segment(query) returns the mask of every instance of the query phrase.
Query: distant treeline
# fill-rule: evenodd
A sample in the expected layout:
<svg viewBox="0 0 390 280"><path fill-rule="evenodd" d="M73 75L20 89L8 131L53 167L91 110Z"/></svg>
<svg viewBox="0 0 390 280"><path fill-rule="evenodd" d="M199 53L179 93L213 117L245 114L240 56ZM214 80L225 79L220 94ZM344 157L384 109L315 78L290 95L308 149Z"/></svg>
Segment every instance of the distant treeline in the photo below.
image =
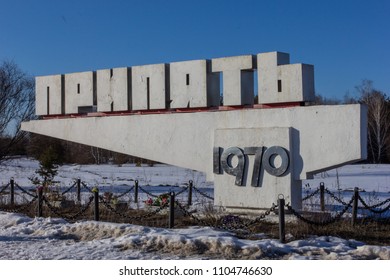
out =
<svg viewBox="0 0 390 280"><path fill-rule="evenodd" d="M342 100L331 98L325 98L317 94L315 103L318 105L329 105L350 104L354 104L358 103L367 105L368 111L368 119L367 152L368 154L367 163L390 163L390 100L388 96L385 92L378 90L373 87L373 82L368 80L363 80L360 86L356 86L356 95L345 94ZM342 141L345 139L340 139L338 140Z"/></svg>
<svg viewBox="0 0 390 280"><path fill-rule="evenodd" d="M38 159L39 160L44 156L50 156L56 164L72 163L83 164L95 164L112 163L117 164L132 163L140 165L145 164L153 165L155 162L149 160L114 152L107 150L85 145L75 143L46 136L33 134L29 134L24 140L15 144L10 152L10 155L22 155ZM10 140L6 138L0 138L0 146L1 144Z"/></svg>

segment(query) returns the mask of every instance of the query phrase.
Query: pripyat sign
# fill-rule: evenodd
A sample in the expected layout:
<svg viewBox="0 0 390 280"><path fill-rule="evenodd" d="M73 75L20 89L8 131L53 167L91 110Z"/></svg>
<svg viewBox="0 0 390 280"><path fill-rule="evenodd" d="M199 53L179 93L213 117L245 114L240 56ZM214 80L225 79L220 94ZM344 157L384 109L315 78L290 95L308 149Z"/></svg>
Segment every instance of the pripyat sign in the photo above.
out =
<svg viewBox="0 0 390 280"><path fill-rule="evenodd" d="M37 77L36 82L36 115L47 115L76 114L86 112L108 112L189 108L214 107L220 105L220 77L222 72L223 82L223 102L225 106L254 105L254 70L257 70L258 92L258 104L265 104L310 101L314 101L314 81L313 66L304 64L289 64L289 55L284 53L266 53L254 56L248 55L208 60L198 60L141 66L126 67L60 75ZM272 96L266 92L275 92Z"/></svg>
<svg viewBox="0 0 390 280"><path fill-rule="evenodd" d="M314 99L314 66L303 64L289 64L289 54L272 52L259 54L141 66L136 66L68 74L36 77L36 113L42 119L23 123L21 129L28 131L178 166L205 172L208 180L214 181L214 203L232 210L268 208L277 201L279 194L283 194L288 203L298 210L301 206L301 180L311 178L315 173L366 158L367 112L362 104L333 106L308 106ZM258 104L254 104L254 91L255 70L257 70ZM219 105L221 92L220 85L221 77L223 82L223 106Z"/></svg>

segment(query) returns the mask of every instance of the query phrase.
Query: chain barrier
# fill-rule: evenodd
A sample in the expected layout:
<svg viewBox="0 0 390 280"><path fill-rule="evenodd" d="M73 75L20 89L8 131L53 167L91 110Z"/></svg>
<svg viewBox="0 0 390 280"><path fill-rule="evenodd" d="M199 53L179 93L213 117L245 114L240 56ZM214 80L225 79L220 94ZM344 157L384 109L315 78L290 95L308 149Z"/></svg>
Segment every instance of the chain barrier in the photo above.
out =
<svg viewBox="0 0 390 280"><path fill-rule="evenodd" d="M223 228L229 230L239 232L242 234L247 234L255 233L249 229L251 227L265 219L267 216L271 214L271 212L275 212L275 211L278 206L277 204L273 203L271 207L263 213L254 219L249 221L243 224L240 218L236 216L228 216L223 217L224 221L223 224Z"/></svg>
<svg viewBox="0 0 390 280"><path fill-rule="evenodd" d="M118 196L116 196L116 198L120 198L126 195L131 192L134 188L134 186L132 187L127 191L123 193Z"/></svg>
<svg viewBox="0 0 390 280"><path fill-rule="evenodd" d="M300 213L293 209L290 205L286 205L287 209L295 216L299 219L307 223L312 225L323 226L328 225L335 222L341 218L350 207L352 207L352 204L354 200L354 197L352 197L350 201L345 205L344 209L340 212L333 218L327 221L323 221L319 222L310 220L301 215Z"/></svg>
<svg viewBox="0 0 390 280"><path fill-rule="evenodd" d="M59 212L55 206L50 203L48 199L44 196L43 195L43 200L46 204L51 212L64 219L67 221L71 222L74 221L83 215L89 208L94 199L94 195L89 198L89 200L85 206L77 213L71 216L64 215L64 214Z"/></svg>
<svg viewBox="0 0 390 280"><path fill-rule="evenodd" d="M71 186L67 189L61 193L63 195L67 193L71 190L76 186L77 182L74 182L72 186Z"/></svg>
<svg viewBox="0 0 390 280"><path fill-rule="evenodd" d="M136 216L130 216L121 212L120 212L116 209L108 202L101 196L99 196L99 198L103 205L109 210L115 214L125 219L129 219L131 221L140 221L144 219L150 218L152 216L157 214L165 208L167 208L169 204L168 203L160 206L160 207L155 210L148 213L144 215Z"/></svg>
<svg viewBox="0 0 390 280"><path fill-rule="evenodd" d="M370 206L364 206L367 208L377 208L382 206L389 202L390 202L390 198L388 198L388 199L377 204ZM363 206L365 203L362 202ZM359 195L360 197L360 194Z"/></svg>
<svg viewBox="0 0 390 280"><path fill-rule="evenodd" d="M220 219L219 225L213 224L202 219L187 210L177 199L175 203L185 216L192 218L198 223L202 225L224 230L248 232L250 227L260 222L273 212L279 207L273 203L271 208L252 220L244 222L237 216L228 215ZM297 211L287 204L286 207L292 214L302 221L312 225L322 226L334 223L342 217L352 205L354 197L347 203L326 188L324 190L331 198L345 206L342 210L333 217L326 221L313 221L305 217ZM150 217L157 214L164 209L168 207L168 204L162 205L155 210L139 216L131 216L119 211L108 202L101 196L99 196L100 201L108 210L125 219L132 221L139 221ZM88 203L79 212L71 216L62 215L55 206L54 207L44 195L43 199L51 212L69 221L73 221L85 213L90 206L93 200L93 196L89 198ZM363 206L358 208L365 209L377 214L382 214L390 209L390 204L382 209L375 209L390 203L390 198L371 206L367 204L359 193L358 199ZM25 205L12 209L4 209L0 208L0 210L14 213L24 211L34 203L38 199L37 195L21 187L16 183L14 183L15 187L24 193L34 198ZM193 185L193 189L202 196L212 200L215 199ZM139 185L139 189L151 197L157 198L165 194L155 195ZM304 201L313 197L320 192L319 188L302 199ZM134 191L135 185L127 191L115 197L120 198ZM72 186L65 190L62 195L66 194L76 186L77 182L74 182ZM85 182L81 182L82 186L90 192L94 192ZM175 195L177 196L188 190L190 186L186 186ZM9 187L11 183L1 187L0 194L4 192Z"/></svg>
<svg viewBox="0 0 390 280"><path fill-rule="evenodd" d="M207 198L211 200L213 200L215 199L204 192L198 189L197 187L193 186L193 189L197 192L202 196Z"/></svg>
<svg viewBox="0 0 390 280"><path fill-rule="evenodd" d="M82 186L88 190L89 192L93 193L93 190L89 187L83 182L81 182Z"/></svg>
<svg viewBox="0 0 390 280"><path fill-rule="evenodd" d="M260 214L260 216L256 218L252 221L249 222L245 225L248 227L253 225L258 222L259 222L264 219L272 213L270 212L275 212L275 211L278 207L278 205L274 203L273 203L269 210L266 210L264 213Z"/></svg>
<svg viewBox="0 0 390 280"><path fill-rule="evenodd" d="M346 206L349 204L345 202L339 198L333 193L326 188L323 190L331 196L331 198L332 198L338 202L344 205L345 206Z"/></svg>
<svg viewBox="0 0 390 280"><path fill-rule="evenodd" d="M390 201L390 198L382 202L372 206L369 206L362 198L359 193L358 199L359 199L360 203L361 202L365 209L369 210L369 211L377 214L381 214L389 210L390 208L390 202L389 205L388 206L380 210L376 210L375 208L382 206Z"/></svg>
<svg viewBox="0 0 390 280"><path fill-rule="evenodd" d="M253 220L243 223L239 217L233 216L227 216L228 218L223 221L221 225L217 225L209 223L206 221L189 212L178 200L174 203L177 205L184 215L189 217L195 220L199 224L210 227L218 229L238 232L247 234L250 233L249 227L257 223L266 218L270 213L275 211L278 206L273 204L270 209L261 214ZM227 218L226 217L221 218Z"/></svg>
<svg viewBox="0 0 390 280"><path fill-rule="evenodd" d="M161 195L155 195L151 193L150 192L145 190L145 189L140 186L139 185L139 189L148 195L152 197L155 197L156 198L160 196Z"/></svg>
<svg viewBox="0 0 390 280"><path fill-rule="evenodd" d="M163 194L157 195L156 195L144 189L143 187L139 186L139 189L143 192L152 197L156 198L162 195ZM177 193L175 193L175 196L177 196L185 192L188 188L189 187L186 187L184 188L180 191ZM169 194L169 193L170 192L166 193Z"/></svg>
<svg viewBox="0 0 390 280"><path fill-rule="evenodd" d="M176 204L185 216L187 216L195 220L198 224L202 224L203 226L207 226L214 227L214 225L212 225L194 215L187 210L179 201L175 201Z"/></svg>
<svg viewBox="0 0 390 280"><path fill-rule="evenodd" d="M4 192L10 185L10 183L6 184L8 185L3 186L1 190L0 189L0 194Z"/></svg>
<svg viewBox="0 0 390 280"><path fill-rule="evenodd" d="M380 207L390 202L390 198L383 201L374 205L369 206L363 199L359 194L358 198L364 207L359 207L359 209L366 209L372 212L377 214L381 214L389 210L390 208L390 204L386 207L384 209L378 210L374 209ZM333 193L326 188L325 187L325 192L329 194L333 199L340 203L344 205L345 207L350 205L339 198ZM316 192L319 191L318 189Z"/></svg>
<svg viewBox="0 0 390 280"><path fill-rule="evenodd" d="M182 194L183 193L188 190L189 186L184 187L181 191L180 191L177 193L175 193L175 196L178 196Z"/></svg>
<svg viewBox="0 0 390 280"><path fill-rule="evenodd" d="M312 193L307 195L306 197L302 198L302 201L304 201L308 199L309 199L314 196L320 192L320 188L317 189L317 190Z"/></svg>
<svg viewBox="0 0 390 280"><path fill-rule="evenodd" d="M35 198L36 196L37 198L37 195L30 192L26 190L21 187L16 183L14 185L20 190L24 193L30 196Z"/></svg>
<svg viewBox="0 0 390 280"><path fill-rule="evenodd" d="M19 207L17 207L13 209L8 209L0 208L1 211L12 213L16 213L23 212L29 208L30 208L33 203L39 198L37 196L33 198L30 202L25 205L23 205Z"/></svg>

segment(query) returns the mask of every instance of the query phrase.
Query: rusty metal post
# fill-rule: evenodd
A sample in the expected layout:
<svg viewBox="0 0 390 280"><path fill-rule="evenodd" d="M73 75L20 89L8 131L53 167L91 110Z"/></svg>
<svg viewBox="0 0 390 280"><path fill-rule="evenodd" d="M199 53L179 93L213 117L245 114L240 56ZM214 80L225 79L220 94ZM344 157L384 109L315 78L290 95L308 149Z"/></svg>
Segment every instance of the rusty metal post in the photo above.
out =
<svg viewBox="0 0 390 280"><path fill-rule="evenodd" d="M79 178L78 177L76 185L77 191L77 201L80 202L81 202L81 179Z"/></svg>
<svg viewBox="0 0 390 280"><path fill-rule="evenodd" d="M174 226L174 220L175 204L175 193L173 192L170 193L169 208L169 228L173 228Z"/></svg>
<svg viewBox="0 0 390 280"><path fill-rule="evenodd" d="M99 216L99 192L98 188L94 188L93 192L94 194L94 219L95 221L99 221L100 217Z"/></svg>
<svg viewBox="0 0 390 280"><path fill-rule="evenodd" d="M325 211L325 187L323 182L321 182L320 185L320 203L321 211Z"/></svg>
<svg viewBox="0 0 390 280"><path fill-rule="evenodd" d="M15 187L14 182L14 178L11 178L10 183L10 200L11 206L14 206L14 185Z"/></svg>
<svg viewBox="0 0 390 280"><path fill-rule="evenodd" d="M38 190L38 208L37 215L38 217L42 217L43 215L43 187L39 187Z"/></svg>
<svg viewBox="0 0 390 280"><path fill-rule="evenodd" d="M138 198L139 184L138 180L135 180L135 184L134 195L134 202L137 203L138 203Z"/></svg>
<svg viewBox="0 0 390 280"><path fill-rule="evenodd" d="M192 205L192 195L193 181L191 180L189 181L188 194L188 201L187 205L189 206Z"/></svg>
<svg viewBox="0 0 390 280"><path fill-rule="evenodd" d="M279 198L278 201L279 220L279 239L281 243L285 243L285 206L285 202L284 198Z"/></svg>
<svg viewBox="0 0 390 280"><path fill-rule="evenodd" d="M353 227L356 224L357 220L358 204L359 191L357 187L355 187L354 190L354 197L352 211L352 220L351 222Z"/></svg>

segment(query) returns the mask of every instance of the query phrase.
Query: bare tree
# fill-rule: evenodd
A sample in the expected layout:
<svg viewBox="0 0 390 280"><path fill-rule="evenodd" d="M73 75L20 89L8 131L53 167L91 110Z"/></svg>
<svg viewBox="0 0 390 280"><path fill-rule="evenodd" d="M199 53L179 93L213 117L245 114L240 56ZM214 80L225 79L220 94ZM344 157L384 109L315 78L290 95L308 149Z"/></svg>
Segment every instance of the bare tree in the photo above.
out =
<svg viewBox="0 0 390 280"><path fill-rule="evenodd" d="M7 158L14 147L24 139L26 133L20 130L21 121L30 120L34 115L34 80L25 73L12 61L5 61L0 64L0 146L0 160L3 160Z"/></svg>
<svg viewBox="0 0 390 280"><path fill-rule="evenodd" d="M102 163L103 161L104 155L103 157L104 150L97 147L90 146L90 151L91 155L94 160L94 163L98 165Z"/></svg>
<svg viewBox="0 0 390 280"><path fill-rule="evenodd" d="M367 104L368 110L368 145L369 159L371 159L373 163L382 163L385 159L388 148L390 127L390 115L389 100L385 93L374 89L372 85L372 81L364 80L361 85L356 87L361 96L360 99L361 103Z"/></svg>

